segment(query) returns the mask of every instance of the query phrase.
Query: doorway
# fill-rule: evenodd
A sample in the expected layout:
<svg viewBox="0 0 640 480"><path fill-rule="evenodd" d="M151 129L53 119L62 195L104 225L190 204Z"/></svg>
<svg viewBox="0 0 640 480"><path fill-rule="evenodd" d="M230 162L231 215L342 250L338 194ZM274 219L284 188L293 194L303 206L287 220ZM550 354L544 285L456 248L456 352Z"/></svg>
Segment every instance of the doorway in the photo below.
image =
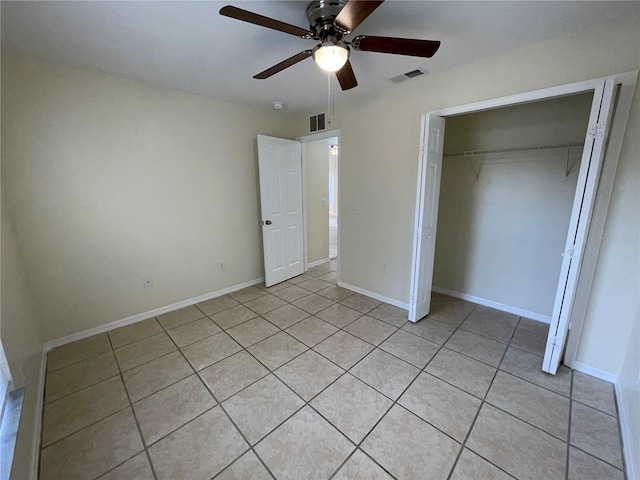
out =
<svg viewBox="0 0 640 480"><path fill-rule="evenodd" d="M409 320L416 321L429 313L431 288L433 281L434 254L445 128L445 117L515 105L593 91L593 99L578 180L556 293L543 367L548 373L555 373L563 356L569 326L573 323L573 330L580 331L582 318L573 314L586 308L588 288L577 288L590 284L593 278L599 245L616 168L638 72L629 72L608 77L495 99L429 113L423 116L420 163L416 204L416 221L411 282ZM598 215L591 221L598 188ZM587 229L590 233L591 244L587 243ZM603 169L605 150L608 158Z"/></svg>
<svg viewBox="0 0 640 480"><path fill-rule="evenodd" d="M330 262L338 271L339 247L339 131L330 131L298 138L302 143L303 183L305 234L305 270Z"/></svg>

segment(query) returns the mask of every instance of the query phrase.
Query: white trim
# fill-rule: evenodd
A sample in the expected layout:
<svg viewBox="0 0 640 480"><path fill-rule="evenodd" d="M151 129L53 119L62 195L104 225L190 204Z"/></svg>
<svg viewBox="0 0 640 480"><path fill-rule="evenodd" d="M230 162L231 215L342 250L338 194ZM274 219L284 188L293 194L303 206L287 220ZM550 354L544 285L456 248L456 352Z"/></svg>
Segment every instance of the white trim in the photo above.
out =
<svg viewBox="0 0 640 480"><path fill-rule="evenodd" d="M408 311L409 307L408 303L401 302L367 290L345 283L341 282L337 282L338 286L355 292L381 301L397 307Z"/></svg>
<svg viewBox="0 0 640 480"><path fill-rule="evenodd" d="M433 286L432 291L475 303L502 311L545 323L550 324L551 317L550 316L503 304L489 300L458 292L437 286Z"/></svg>
<svg viewBox="0 0 640 480"><path fill-rule="evenodd" d="M307 269L308 269L315 266L325 264L323 263L327 263L331 260L330 259L328 256L327 258L316 261L309 263L306 265Z"/></svg>
<svg viewBox="0 0 640 480"><path fill-rule="evenodd" d="M138 314L89 329L61 338L45 342L44 349L45 353L53 348L101 333L125 326L185 307L208 300L261 283L265 279L261 277L250 281L239 284L206 294L152 310Z"/></svg>
<svg viewBox="0 0 640 480"><path fill-rule="evenodd" d="M596 89L597 85L610 76L568 84L500 97L442 109L428 112L430 114L441 116L454 116L468 113L484 111L514 105L534 102L542 100L570 95L577 93Z"/></svg>
<svg viewBox="0 0 640 480"><path fill-rule="evenodd" d="M617 378L614 383L614 387L617 406L618 407L619 423L621 430L623 455L624 459L627 480L637 480L639 472L635 472L633 457L636 455L640 455L640 453L632 450L632 436L637 434L632 431L631 424L629 420L629 415L625 407L624 408L625 403L622 398L622 392L619 380Z"/></svg>
<svg viewBox="0 0 640 480"><path fill-rule="evenodd" d="M303 254L304 274L308 270L309 266L307 263L308 259L308 232L307 209L306 199L307 195L306 168L306 148L302 146L302 141L301 144L301 175L302 205L303 227Z"/></svg>
<svg viewBox="0 0 640 480"><path fill-rule="evenodd" d="M574 370L591 376L614 384L614 385L618 383L618 376L580 362L572 362L571 368Z"/></svg>

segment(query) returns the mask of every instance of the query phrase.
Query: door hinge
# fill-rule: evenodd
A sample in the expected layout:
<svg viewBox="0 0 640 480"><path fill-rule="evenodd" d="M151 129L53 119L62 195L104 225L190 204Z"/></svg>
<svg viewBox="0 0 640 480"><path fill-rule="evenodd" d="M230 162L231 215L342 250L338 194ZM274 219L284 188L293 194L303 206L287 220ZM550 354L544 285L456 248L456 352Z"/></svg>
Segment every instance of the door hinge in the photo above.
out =
<svg viewBox="0 0 640 480"><path fill-rule="evenodd" d="M592 139L599 138L603 138L606 130L606 123L604 122L599 122L601 123L597 123L594 127L590 128L588 132L588 136Z"/></svg>
<svg viewBox="0 0 640 480"><path fill-rule="evenodd" d="M579 250L574 244L574 246L566 248L566 250L561 254L564 258L565 256L571 259L576 258L579 254Z"/></svg>
<svg viewBox="0 0 640 480"><path fill-rule="evenodd" d="M419 239L420 237L420 229L416 229L415 234L416 232L416 239Z"/></svg>
<svg viewBox="0 0 640 480"><path fill-rule="evenodd" d="M416 302L416 298L415 294L412 294L410 300L411 304L415 304Z"/></svg>

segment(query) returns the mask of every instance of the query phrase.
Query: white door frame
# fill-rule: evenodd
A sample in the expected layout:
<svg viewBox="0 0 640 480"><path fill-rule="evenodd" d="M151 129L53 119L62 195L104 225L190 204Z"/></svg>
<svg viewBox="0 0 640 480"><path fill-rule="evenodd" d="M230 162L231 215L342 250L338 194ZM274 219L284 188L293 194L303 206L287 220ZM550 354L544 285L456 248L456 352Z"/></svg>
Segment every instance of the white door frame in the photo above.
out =
<svg viewBox="0 0 640 480"><path fill-rule="evenodd" d="M303 215L304 237L304 257L305 273L308 269L307 234L307 217L306 194L306 158L304 146L302 147L302 179L303 183L302 187L303 197ZM337 187L338 209L337 238L337 247L338 253L336 273L338 282L340 278L340 201L341 196L340 192L341 164L341 151L338 156L337 169L337 177L336 181ZM334 137L338 137L338 145L340 149L341 142L339 129L335 129L297 137L296 140L301 142L302 144Z"/></svg>
<svg viewBox="0 0 640 480"><path fill-rule="evenodd" d="M597 190L596 200L592 213L586 243L578 277L575 296L569 322L571 329L563 362L571 368L575 362L586 310L593 280L603 232L625 130L638 75L638 70L624 73L507 96L428 112L422 116L423 126L427 115L434 115L444 117L460 115L555 98L594 90L608 78L615 77L620 87L618 101L610 129L609 140ZM423 143L427 139L421 139L420 152L426 148ZM410 292L410 298L417 292ZM423 161L422 152L419 161Z"/></svg>

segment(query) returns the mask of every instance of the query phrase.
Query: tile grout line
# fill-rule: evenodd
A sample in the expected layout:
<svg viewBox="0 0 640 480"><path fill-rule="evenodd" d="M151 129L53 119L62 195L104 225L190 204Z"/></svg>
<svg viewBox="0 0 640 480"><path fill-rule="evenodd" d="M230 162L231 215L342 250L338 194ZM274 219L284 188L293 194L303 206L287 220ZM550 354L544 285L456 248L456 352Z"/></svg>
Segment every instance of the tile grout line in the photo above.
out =
<svg viewBox="0 0 640 480"><path fill-rule="evenodd" d="M460 444L457 440L430 423L426 421L402 405L398 403L398 401L414 383L422 373L429 373L424 371L426 368L433 359L444 347L444 345L457 329L457 327L449 336L442 345L440 345L438 349L425 365L418 373L408 384L398 396L395 400L387 396L363 380L356 376L352 374L353 376L364 383L377 392L390 399L392 404L367 432L356 446L356 450L360 450L362 451L386 472L390 474L390 473L372 457L367 454L366 451L361 448L363 444L369 436L377 427L381 422L388 414L391 410L396 405L409 413L414 416L418 418L445 435L450 438L457 443ZM361 362L374 351L391 336L395 334L397 331L401 330L406 323L401 327L397 327L396 331L391 334L377 346L376 346L361 359L352 366L347 373L350 373L350 370ZM336 475L339 469L333 474ZM339 468L343 467L341 465Z"/></svg>
<svg viewBox="0 0 640 480"><path fill-rule="evenodd" d="M137 416L133 407L133 403L130 396L125 384L121 368L118 362L118 367L122 384L129 403L128 407L130 410L135 422L139 437L153 476L155 480L158 480L158 478L147 447ZM113 349L113 345L111 342L111 338L107 335L110 344L115 356L115 349ZM103 473L101 476L105 474ZM116 361L117 363L117 356Z"/></svg>
<svg viewBox="0 0 640 480"><path fill-rule="evenodd" d="M201 377L198 372L190 363L178 346L174 343L178 350L185 360L192 368L196 376L203 386L212 397L216 403L212 408L207 410L194 418L181 425L171 432L154 442L154 444L160 441L191 422L210 411L219 406L224 414L244 440L249 447L249 450L245 451L212 477L213 479L243 456L250 450L257 456L263 464L262 460L253 449L253 447L244 434L236 424L226 410L222 405L222 402L218 401L215 395ZM224 358L228 358L246 349L231 337L243 349L235 353ZM268 472L275 478L269 469L264 465ZM219 361L225 360L223 358Z"/></svg>
<svg viewBox="0 0 640 480"><path fill-rule="evenodd" d="M46 369L45 374L47 374L61 370L61 369L76 365L85 361L93 359L101 355L108 353L113 353L113 348L112 350L111 345L109 349L89 356L80 360L74 361L68 364L63 365L53 369L52 370ZM79 340L77 341L82 341L102 334L107 335L107 332L102 332L104 333L94 335L94 336ZM65 346L66 345L61 345L61 346L53 348L47 353L47 363L48 361L48 353L58 348Z"/></svg>
<svg viewBox="0 0 640 480"><path fill-rule="evenodd" d="M606 465L622 473L626 476L623 478L627 479L626 472L621 468L615 465L614 465L607 461L602 459L587 451L582 448L575 445L570 445L570 447L581 452L582 453L593 459Z"/></svg>
<svg viewBox="0 0 640 480"><path fill-rule="evenodd" d="M330 422L319 412L311 405L311 401L313 401L316 397L320 395L327 389L347 373L372 388L378 393L382 395L386 398L390 398L384 394L365 382L360 379L354 375L351 371L355 366L359 364L367 358L371 353L377 349L397 359L415 367L412 363L397 356L390 352L388 352L381 347L385 341L395 334L400 330L406 333L408 333L422 339L423 340L431 342L429 339L416 335L408 331L402 329L408 322L403 323L403 325L399 326L393 324L389 324L394 327L394 331L388 335L380 342L376 346L367 341L356 336L355 337L373 347L373 348L357 361L357 362L347 369L345 369L320 353L313 349L325 341L329 338L341 331L342 331L350 335L354 335L344 329L353 323L377 308L382 304L380 304L374 307L366 312L360 312L359 310L355 310L361 315L342 327L338 327L330 322L327 321L319 317L317 317L317 313L332 307L336 305L342 305L348 308L352 308L345 304L339 303L345 300L351 296L355 295L355 293L347 297L345 297L340 300L329 299L332 303L332 304L320 310L314 314L309 314L312 316L337 328L335 332L318 342L311 346L310 346L299 340L288 332L287 332L276 325L274 325L279 331L264 338L259 341L247 346L240 345L241 350L248 354L262 365L264 365L269 373L266 375L272 374L290 390L297 396L301 398L304 404L301 408L297 410L290 416L261 438L256 444L256 445L261 442L272 433L286 422L293 416L306 406L308 406L322 418L326 421L342 435L346 438L352 443L356 445L356 448L352 451L338 468L331 476L331 477L335 476L349 459L359 450L378 465L379 465L377 461L371 457L363 450L361 450L361 445L367 438L371 433L386 416L392 408L396 405L424 421L426 421L420 417L406 408L399 404L398 401L406 392L421 374L424 373L431 375L430 373L425 371L434 358L445 348L448 350L450 350L446 345L453 335L459 330L467 331L466 329L461 328L462 324L457 325L441 346L440 344L438 349L421 370L418 366L419 371L418 373L399 395L396 400L392 400L391 399L392 403L388 410L384 413L378 421L365 435L360 442L356 444L347 437L343 432ZM280 368L296 359L309 351L311 351L317 354L326 359L333 364L338 366L342 372L337 378L327 385L307 401L295 392L292 387L289 386L287 382L281 379L275 372ZM294 357L293 357L286 362L273 369L273 370L265 365L250 352L249 353L248 348L269 338L274 335L276 335L281 332L284 332L292 338L304 345L305 349L304 351ZM501 369L502 364L509 349L509 348L513 347L513 348L524 352L528 354L538 356L534 353L528 351L515 346L511 345L511 342L516 334L522 319L522 317L520 317L514 329L511 333L510 341L506 345L505 351L503 353L500 361L497 366L488 365L495 369L493 376L488 388L483 397L479 408L473 421L470 426L464 441L463 440L462 446L454 463L449 474L450 477L453 473L453 472L462 453L466 447L466 443L470 436L479 415L479 413L485 403L489 404L508 415L529 425L555 438L559 438L551 434L550 434L541 428L531 424L523 420L518 417L507 412L498 407L494 406L486 400L486 399L498 373L499 372L503 372L506 374L511 375L524 381L534 386L544 389L553 393L558 394L556 391L550 390L543 386L535 383L525 378L519 377L518 375ZM201 383L203 383L205 387L212 395L214 399L225 413L230 420L234 426L245 440L246 442L246 439L240 430L230 417L226 411L222 406L221 402L218 402L214 395L209 389L209 388L200 376L199 371L195 371L188 360L187 361L182 352L181 347L178 347L172 337L168 334L168 330L161 324L160 324L163 330L167 335L176 347L180 354L190 366L191 370L194 371ZM571 409L574 401L581 404L594 409L594 410L606 414L604 415L614 416L602 411L601 410L582 403L572 398L573 390L573 375L574 371L572 371L571 384L569 398ZM132 411L134 415L134 419L136 420L136 424L140 436L142 439L142 434L140 428L137 418L133 409L133 403L130 397L125 384L125 390L129 403L129 407ZM567 446L567 454L566 465L565 469L566 473L565 476L568 475L568 460L570 445L570 435L565 442ZM269 473L269 474L273 476L272 472L267 468L263 461L257 453L253 450L253 446L247 441L247 443L249 446L250 450L254 451L254 453L265 467ZM216 476L220 475L223 472L227 469L240 458L248 452L248 450L241 455L228 465L224 467L224 469L217 473ZM131 368L126 371L128 371L155 360L162 357L167 356L173 353L173 351L162 355L161 356ZM253 318L234 326L233 328L249 321L257 318L261 318L271 324L271 322L262 316L262 314L258 314L252 311L252 312L257 314L257 317L253 317ZM176 328L183 326L201 319L206 317L211 321L218 326L217 323L206 314L205 313L205 317L193 320L177 327ZM155 477L155 471L151 462L149 454L146 445L143 439L143 445L145 445L145 451ZM176 431L200 416L186 422L180 426L176 429L161 438L166 438L166 436L170 435ZM123 372L121 370L120 365L116 358L116 363L118 367L119 373L121 380L124 384ZM457 386L449 383L445 380L435 377L440 380L468 394L470 393ZM286 304L271 310L264 312L265 314L283 307L287 304L295 306L294 304L283 299L286 303ZM228 356L215 362L212 364L204 368L206 368L222 361L240 352L234 352L234 354ZM480 363L485 364L485 363L472 357L467 356L463 353L458 352L454 352L476 361ZM99 354L76 362L72 362L71 364L60 367L60 369L70 365L84 361L99 355ZM239 343L234 337L227 333L226 329L221 329L222 331L215 334L225 332L229 337L233 339L235 343ZM81 389L59 398L61 399L72 394L90 387L94 385L95 384L84 387ZM108 340L111 347L111 353L116 353L114 348L110 338L108 334L107 336ZM458 443L460 443L441 430L427 422L426 423L435 428L439 431L448 436ZM288 326L287 328L291 327L302 321L310 318L310 315L304 319L302 319L297 322L293 324ZM247 301L251 301L264 296L271 293L265 290L264 290L266 294ZM203 338L184 346L185 347L204 339L208 338L213 335ZM619 417L613 417L617 419L618 425L618 435L620 434L619 421ZM237 304L249 309L242 301ZM587 452L584 452L588 455L598 460L600 460L599 458L595 457ZM250 384L252 385L257 382L261 380L264 376ZM101 381L109 380L115 377L116 375L113 376ZM475 305L472 311L467 315L467 319L476 307ZM377 320L390 323L384 320L374 317ZM496 340L492 338L479 335L485 338L488 338L495 341ZM147 397L154 394L158 392L157 391L153 393L143 398L149 398ZM200 415L202 415L212 409L208 409ZM124 462L113 468L115 468L131 459L128 459ZM614 469L621 470L617 467L611 465ZM434 322L446 324L443 322L438 322L434 318ZM472 334L478 334L472 331L468 331L468 332ZM120 412L128 407L124 407L124 408L115 413ZM168 388L168 386L164 386L161 390ZM380 465L380 466L386 473L386 469ZM173 383L172 385L184 379L184 378ZM317 292L312 292L309 294L317 294ZM125 344L120 346L119 348L127 345L129 344ZM570 434L570 422L569 424L569 436ZM162 439L158 439L154 444L161 440ZM487 460L491 465L495 465ZM148 338L154 336L153 334L149 337L145 337ZM479 398L473 395L471 395L475 398ZM199 307L195 307L202 311ZM608 462L603 462L609 465ZM571 422L571 415L569 420ZM138 401L142 400L141 397ZM106 351L101 353L107 353ZM135 341L131 344L136 343ZM566 399L567 397L562 396ZM303 288L302 286L298 288ZM322 298L327 298L326 296ZM233 308L232 306L228 308ZM304 313L309 313L308 311ZM192 372L189 376L193 374ZM100 381L96 383L101 383ZM238 393L237 391L234 395ZM138 340L139 341L145 338ZM308 296L302 298L309 297ZM53 400L55 401L59 399ZM105 473L100 475L104 475ZM582 451L581 449L578 450Z"/></svg>
<svg viewBox="0 0 640 480"><path fill-rule="evenodd" d="M491 461L473 450L466 445L474 428L478 418L486 402L486 399L489 393L497 375L500 370L499 367L504 359L508 350L508 347L503 353L500 361L495 371L483 398L481 399L481 403L469 427L461 448L448 475L447 480L450 480L451 476L453 473L465 448L477 455L499 470L506 473L511 476L511 475L502 468L495 464ZM511 335L510 340L515 335L515 331L520 321L521 317L520 316ZM474 308L467 317L468 318L475 309L475 306Z"/></svg>
<svg viewBox="0 0 640 480"><path fill-rule="evenodd" d="M574 391L573 392L574 385L573 383L575 371L571 370L570 387L569 409L568 428L566 446L565 480L569 480L570 464L571 437L572 426L573 404L573 399L572 399Z"/></svg>
<svg viewBox="0 0 640 480"><path fill-rule="evenodd" d="M288 417L262 437L256 444L256 445L261 442L270 435L282 425L285 423L296 414L300 411L307 406L313 410L317 414L331 425L338 432L343 436L350 442L356 446L352 453L348 456L346 461L352 456L354 452L358 450L358 445L356 444L338 428L335 425L322 415L322 413L316 410L310 403L323 392L345 375L348 373L359 381L363 381L356 377L344 369L327 358L327 360L338 366L342 370L342 374L340 375L312 397L307 401L300 395L290 386L289 386L287 382L283 381L275 372L280 368L285 365L293 361L297 358L310 351L320 355L324 358L320 353L313 350L313 347L321 343L328 338L334 335L343 329L338 328L338 330L321 341L315 344L314 346L310 347L291 335L287 330L280 329L281 331L287 334L295 340L299 342L306 347L306 350L302 352L298 355L292 358L283 364L279 366L272 370L272 369L262 363L257 357L253 356L251 352L248 351L248 349L243 347L245 351L253 357L259 362L266 367L269 372L267 375L271 374L286 386L292 393L298 397L304 402L303 406L295 411ZM355 364L350 367L350 369L352 368L365 358L373 351L378 347L374 345L372 350ZM288 328L311 317L307 317L287 327ZM396 333L400 328L393 326L397 329L387 337L385 339ZM250 385L252 385L256 383L263 378L266 376L262 376L261 379L257 380ZM375 391L379 393L376 389L369 385L367 385ZM262 460L255 450L254 452L262 462ZM332 477L337 473L337 469L331 476ZM357 318L359 319L366 314L364 314ZM377 306L370 310L371 311L378 307ZM239 391L245 390L248 386ZM331 305L325 308L329 308L333 305ZM381 466L385 471L386 473L386 469ZM334 301L334 305L338 303ZM240 392L236 392L233 396ZM236 428L240 429L236 425ZM342 464L338 469L342 467ZM386 397L383 393L382 395ZM270 472L271 474L270 470L266 469ZM357 319L352 320L356 321ZM325 320L319 319L323 321ZM354 322L350 322L350 324ZM386 413L382 416L386 415ZM344 297L347 298L349 297ZM367 382L362 382L365 383ZM235 421L234 424L235 426Z"/></svg>
<svg viewBox="0 0 640 480"><path fill-rule="evenodd" d="M111 339L107 332L105 332L107 340L109 343L110 349L109 351L101 352L100 354L89 357L86 359L81 360L77 362L73 362L71 365L75 363L79 363L83 361L88 359L93 358L99 355L111 352L114 357L116 364L117 369L118 367L118 374L113 376L105 380L109 380L118 376L119 376L123 386L123 388L127 397L128 405L119 410L108 415L88 425L86 425L81 429L71 433L51 444L43 448L46 448L69 436L82 430L103 420L123 411L129 408L134 418L139 435L142 442L143 448L145 452L153 474L157 480L157 476L155 470L148 451L148 448L144 440L138 420L133 407L133 403L130 396L125 384L123 376L123 372L116 356L115 355L115 350L111 341ZM192 374L177 381L170 385L166 386L155 392L136 401L140 401L144 398L148 398L148 397L177 383L194 374L197 376L200 381L204 386L211 394L213 398L225 413L235 427L240 433L244 439L244 435L231 419L224 408L222 407L221 403L217 401L217 400L206 384L204 382L198 373L184 356L184 355L171 336L167 334L168 330L158 321L156 317L150 317L155 319L155 321L159 324L163 331L156 334L153 334L143 338L131 343L119 346L118 348L133 344L139 341L145 340L154 336L160 335L161 333L165 333L166 335L175 346L177 349L167 353L148 361L141 364L135 366L127 370L128 371L163 357L169 355L173 353L177 350L181 355L187 363L192 370ZM188 421L178 427L157 440L153 443L155 444L164 438L165 438L184 426L189 423L203 415L207 412L215 408L215 406L210 409L206 410L199 415ZM121 465L125 463L140 453L139 452L117 465L111 469L104 472L99 475L102 476L113 470L117 468ZM245 440L252 450L254 449L249 442L245 439ZM194 321L200 320L203 318L207 317L205 313L205 317L198 318L193 320ZM247 351L245 347L239 344L242 350ZM97 384L102 382L97 382L97 383L84 388L79 391L89 387ZM237 343L239 343L232 336L231 338ZM308 348L305 352L311 349L306 345L304 346ZM254 452L258 458L260 458L257 454L257 452ZM224 357L228 358L234 354ZM272 373L273 373L268 367L266 368ZM193 322L186 322L184 325ZM68 365L64 365L66 366L60 367L60 369L65 367ZM285 384L284 384L290 389L292 388ZM226 333L224 329L221 330ZM179 325L177 328L183 325ZM277 325L276 328L280 328ZM76 394L77 392L71 392ZM235 459L233 463L238 459ZM271 475L271 473L271 472L267 469ZM217 333L222 333L221 331ZM239 353L238 351L234 353ZM222 359L218 361L225 360ZM277 425L279 426L275 428L277 428L281 425ZM239 459L242 455L238 457ZM201 311L198 307L196 307ZM220 473L219 472L216 476ZM289 417L288 416L287 421ZM127 327L122 327L125 328ZM260 342L255 342L258 343ZM60 397L63 398L65 397Z"/></svg>
<svg viewBox="0 0 640 480"><path fill-rule="evenodd" d="M103 379L91 384L82 387L67 393L59 397L53 399L49 401L43 403L43 410L48 405L53 404L61 400L66 399L71 396L95 386L103 382L113 379L119 375L119 369L116 363L116 368L118 368L118 373L115 373L109 377Z"/></svg>

